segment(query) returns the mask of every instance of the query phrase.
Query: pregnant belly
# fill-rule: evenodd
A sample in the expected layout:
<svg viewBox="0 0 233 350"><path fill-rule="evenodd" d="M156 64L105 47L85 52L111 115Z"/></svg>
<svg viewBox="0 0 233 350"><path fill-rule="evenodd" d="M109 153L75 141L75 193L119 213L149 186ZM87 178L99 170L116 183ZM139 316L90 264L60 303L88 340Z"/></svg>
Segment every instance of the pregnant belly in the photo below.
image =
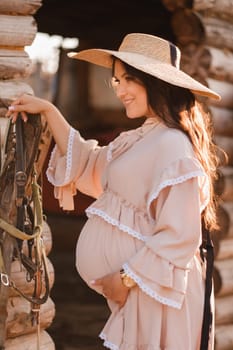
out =
<svg viewBox="0 0 233 350"><path fill-rule="evenodd" d="M107 223L102 219L98 217L91 217L85 224L77 242L76 251L76 266L80 275L88 285L92 279L100 278L110 273L120 270L123 263L127 262L132 255L134 255L142 244L141 242L126 233L119 230L118 228Z"/></svg>

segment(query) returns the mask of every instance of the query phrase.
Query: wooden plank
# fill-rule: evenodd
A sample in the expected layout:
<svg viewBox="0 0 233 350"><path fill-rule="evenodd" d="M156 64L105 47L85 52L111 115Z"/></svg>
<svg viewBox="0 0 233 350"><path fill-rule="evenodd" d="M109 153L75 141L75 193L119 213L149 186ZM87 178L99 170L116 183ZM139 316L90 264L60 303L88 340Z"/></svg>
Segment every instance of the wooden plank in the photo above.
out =
<svg viewBox="0 0 233 350"><path fill-rule="evenodd" d="M220 108L220 107L213 106L209 106L210 111L211 113L213 124L214 132L216 135L229 136L233 136L233 109Z"/></svg>
<svg viewBox="0 0 233 350"><path fill-rule="evenodd" d="M209 50L203 45L198 44L200 43L195 43L191 41L190 43L189 43L185 46L180 49L182 49L181 64L181 69L199 81L206 85L206 79L208 76L208 72L211 62L211 56Z"/></svg>
<svg viewBox="0 0 233 350"><path fill-rule="evenodd" d="M205 16L209 16L214 17L221 18L230 22L233 23L233 0L216 0L212 1L206 0L193 0L193 10L195 11L199 11Z"/></svg>
<svg viewBox="0 0 233 350"><path fill-rule="evenodd" d="M215 291L216 295L220 297L220 296L231 295L233 294L233 259L228 259L224 260L219 260L215 261L214 270L214 279Z"/></svg>
<svg viewBox="0 0 233 350"><path fill-rule="evenodd" d="M0 348L4 350L5 336L5 331L7 315L7 305L9 293L9 287L4 285L0 282ZM8 276L10 273L10 267L12 259L13 253L14 243L12 237L3 233L2 235L2 232L0 237L2 242L2 246L4 247L3 254L3 258L5 266L5 271ZM1 217L4 217L4 219L7 219L6 214L4 210L1 210ZM9 213L8 217L12 215L12 208L9 208ZM11 190L10 185L9 188ZM11 195L10 191L9 192Z"/></svg>
<svg viewBox="0 0 233 350"><path fill-rule="evenodd" d="M36 11L40 8L42 4L42 0L1 0L0 3L0 13L5 14L24 15L32 15L36 13Z"/></svg>
<svg viewBox="0 0 233 350"><path fill-rule="evenodd" d="M35 37L37 31L37 27L35 19L31 16L16 16L0 15L0 34L1 32L0 41L0 46L7 47L23 47L29 45L31 45Z"/></svg>
<svg viewBox="0 0 233 350"><path fill-rule="evenodd" d="M222 208L227 215L228 219L229 217L228 227L228 231L226 236L224 237L229 238L233 238L233 201L229 201L231 202L223 202L221 205Z"/></svg>
<svg viewBox="0 0 233 350"><path fill-rule="evenodd" d="M216 323L217 325L224 324L228 324L232 323L233 325L233 307L228 307L231 305L233 305L233 295L229 295L221 298L216 298L215 303L215 317Z"/></svg>
<svg viewBox="0 0 233 350"><path fill-rule="evenodd" d="M233 139L232 137L224 136L215 135L214 139L217 145L223 149L226 153L228 157L228 164L229 166L233 166Z"/></svg>
<svg viewBox="0 0 233 350"><path fill-rule="evenodd" d="M232 350L233 348L233 325L231 324L227 325L225 325L217 326L215 332L215 350Z"/></svg>
<svg viewBox="0 0 233 350"><path fill-rule="evenodd" d="M31 87L26 83L22 81L19 81L10 80L6 81L0 81L0 107L5 107L9 105L13 99L14 99L24 93L33 94L33 91Z"/></svg>
<svg viewBox="0 0 233 350"><path fill-rule="evenodd" d="M28 77L31 73L33 67L31 59L29 57L25 57L24 54L21 58L18 54L16 57L8 56L1 56L1 51L0 54L0 79L4 80L9 79L15 79L24 78Z"/></svg>
<svg viewBox="0 0 233 350"><path fill-rule="evenodd" d="M221 199L226 202L233 202L233 167L232 167L228 166L230 167L225 167L221 169L222 173L224 177L224 189L221 195ZM233 208L231 214L233 217Z"/></svg>
<svg viewBox="0 0 233 350"><path fill-rule="evenodd" d="M29 56L27 52L22 48L14 49L8 48L4 48L0 47L0 57L20 57L29 58Z"/></svg>
<svg viewBox="0 0 233 350"><path fill-rule="evenodd" d="M233 49L233 42L232 38L233 28L233 24L227 22L218 18L214 18L201 16L201 19L204 26L206 35L205 44L209 46L227 50L232 51Z"/></svg>
<svg viewBox="0 0 233 350"><path fill-rule="evenodd" d="M228 238L230 239L224 239L219 241L218 247L218 251L216 257L219 260L229 259L233 259L233 238Z"/></svg>
<svg viewBox="0 0 233 350"><path fill-rule="evenodd" d="M8 315L6 325L6 334L7 334L6 338L13 338L18 337L24 334L29 334L37 331L37 324L32 325L31 318L31 306L29 302L25 299L21 297L10 297L8 303L8 308L7 306ZM50 297L45 303L41 305L40 312L40 328L45 329L50 326L55 315L55 305Z"/></svg>
<svg viewBox="0 0 233 350"><path fill-rule="evenodd" d="M211 47L207 48L210 54L211 58L210 62L209 75L211 77L218 80L227 81L233 83L233 53L227 50Z"/></svg>
<svg viewBox="0 0 233 350"><path fill-rule="evenodd" d="M6 118L5 116L7 112L7 108L1 107L0 108L0 117L1 123L0 121L1 127L2 129L4 121L3 123L2 120ZM1 145L2 143L2 138L1 140ZM1 96L0 98L1 100ZM1 101L0 103L1 105Z"/></svg>
<svg viewBox="0 0 233 350"><path fill-rule="evenodd" d="M223 207L223 203L220 204L217 210L217 219L221 230L214 233L215 240L219 240L228 237L229 229L230 225L230 221L229 212Z"/></svg>
<svg viewBox="0 0 233 350"><path fill-rule="evenodd" d="M35 350L37 347L37 334L35 333L33 334L25 335L11 339L7 339L6 341L5 348L7 350ZM55 350L55 345L52 339L49 334L45 331L44 330L40 332L40 350Z"/></svg>
<svg viewBox="0 0 233 350"><path fill-rule="evenodd" d="M233 84L229 82L221 81L215 79L209 78L208 77L207 81L209 88L215 91L221 96L221 100L220 101L216 101L211 99L209 100L209 104L215 106L222 108L231 109L233 109Z"/></svg>

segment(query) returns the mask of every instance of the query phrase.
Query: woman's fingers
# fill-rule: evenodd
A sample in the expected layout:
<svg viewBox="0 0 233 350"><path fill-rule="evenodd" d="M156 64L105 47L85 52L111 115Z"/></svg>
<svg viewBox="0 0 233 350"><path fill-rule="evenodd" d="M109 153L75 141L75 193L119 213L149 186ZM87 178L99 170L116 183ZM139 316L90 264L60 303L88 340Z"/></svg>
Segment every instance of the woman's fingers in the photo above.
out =
<svg viewBox="0 0 233 350"><path fill-rule="evenodd" d="M15 112L11 114L11 122L14 123L16 122L18 115L18 114L19 113Z"/></svg>
<svg viewBox="0 0 233 350"><path fill-rule="evenodd" d="M27 112L22 111L21 113L21 117L24 122L27 122L28 118L27 114L25 113Z"/></svg>
<svg viewBox="0 0 233 350"><path fill-rule="evenodd" d="M15 111L15 109L13 108L9 108L8 112L6 113L6 117L10 117L11 118L11 122L14 123L15 123L20 113L21 119L25 122L27 122L28 118L27 113L23 111L19 112L20 111Z"/></svg>
<svg viewBox="0 0 233 350"><path fill-rule="evenodd" d="M51 102L48 101L31 95L25 94L15 99L8 108L8 110L6 114L6 117L11 117L13 121L14 122L17 118L17 114L14 113L21 113L21 115L22 119L26 122L28 120L27 113L30 114L41 114L45 115L54 110L54 107Z"/></svg>
<svg viewBox="0 0 233 350"><path fill-rule="evenodd" d="M14 123L15 123L19 115L19 113L21 117L24 122L27 122L28 118L27 113L25 112L30 112L30 111L33 107L32 102L30 105L30 95L22 95L14 100L8 108L8 110L6 114L6 117L10 117L13 124Z"/></svg>
<svg viewBox="0 0 233 350"><path fill-rule="evenodd" d="M6 114L6 117L11 117L14 111L14 107L10 106L9 105L8 110Z"/></svg>
<svg viewBox="0 0 233 350"><path fill-rule="evenodd" d="M27 122L28 118L28 117L25 111L19 112L18 111L16 112L17 111L14 112L11 110L6 113L6 117L10 117L12 123L15 123L19 115L20 115L22 120L25 122Z"/></svg>

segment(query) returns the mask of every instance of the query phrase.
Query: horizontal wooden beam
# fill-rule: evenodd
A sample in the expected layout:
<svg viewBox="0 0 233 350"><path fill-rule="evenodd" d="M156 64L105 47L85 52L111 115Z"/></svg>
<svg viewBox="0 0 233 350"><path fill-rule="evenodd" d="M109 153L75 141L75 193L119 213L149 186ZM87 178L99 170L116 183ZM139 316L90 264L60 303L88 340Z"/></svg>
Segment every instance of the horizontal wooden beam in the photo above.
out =
<svg viewBox="0 0 233 350"><path fill-rule="evenodd" d="M221 49L212 47L207 48L211 57L209 71L209 76L216 79L233 83L233 53L228 50Z"/></svg>
<svg viewBox="0 0 233 350"><path fill-rule="evenodd" d="M216 298L215 303L216 308L215 309L215 313L216 325L225 324L233 323L233 307L229 307L229 305L233 305L233 295L229 295L231 296L227 296L220 298Z"/></svg>
<svg viewBox="0 0 233 350"><path fill-rule="evenodd" d="M26 15L33 15L40 8L42 4L42 0L1 0L0 3L0 13L3 14Z"/></svg>
<svg viewBox="0 0 233 350"><path fill-rule="evenodd" d="M233 325L231 324L227 324L229 325L221 325L216 327L215 334L215 350L232 350L233 348Z"/></svg>
<svg viewBox="0 0 233 350"><path fill-rule="evenodd" d="M222 200L223 200L226 202L232 203L232 212L231 210L232 219L233 221L233 167L228 166L223 168L221 170L224 177L224 189L222 194L221 195ZM233 232L232 235L233 237Z"/></svg>
<svg viewBox="0 0 233 350"><path fill-rule="evenodd" d="M227 49L231 51L233 50L233 42L232 38L233 28L233 24L227 22L218 18L207 17L201 16L201 20L205 29L206 37L205 41L206 45L223 49L227 50Z"/></svg>
<svg viewBox="0 0 233 350"><path fill-rule="evenodd" d="M221 148L226 152L228 158L228 162L229 166L233 166L233 138L231 137L225 136L221 136L215 135L214 139L217 145Z"/></svg>
<svg viewBox="0 0 233 350"><path fill-rule="evenodd" d="M220 240L217 249L217 253L215 256L218 260L231 259L233 259L233 238L229 238L231 239L226 239ZM232 267L233 269L233 266Z"/></svg>
<svg viewBox="0 0 233 350"><path fill-rule="evenodd" d="M219 260L215 261L214 270L214 276L215 292L218 297L233 294L233 259L227 259L225 260Z"/></svg>
<svg viewBox="0 0 233 350"><path fill-rule="evenodd" d="M26 53L22 50L1 50L1 47L0 50L0 79L4 80L9 79L27 78L32 72L33 64L32 66L32 61Z"/></svg>
<svg viewBox="0 0 233 350"><path fill-rule="evenodd" d="M10 297L8 303L8 309L7 307L8 315L6 325L6 337L11 338L18 337L25 334L29 334L37 331L37 327L36 323L32 325L31 318L31 306L29 302L25 299L21 297ZM40 328L45 329L50 326L55 315L55 306L50 297L46 302L46 303L42 304L40 310Z"/></svg>
<svg viewBox="0 0 233 350"><path fill-rule="evenodd" d="M232 23L233 23L233 0L216 0L212 1L208 0L193 0L193 7L194 11L198 11L202 13L204 16L215 17L223 19Z"/></svg>
<svg viewBox="0 0 233 350"><path fill-rule="evenodd" d="M209 107L211 113L214 131L215 135L229 136L233 136L233 109L219 108L220 107L210 106Z"/></svg>
<svg viewBox="0 0 233 350"><path fill-rule="evenodd" d="M37 32L37 25L35 19L31 16L18 16L0 15L0 46L7 47L22 47L26 46L31 45L34 39Z"/></svg>
<svg viewBox="0 0 233 350"><path fill-rule="evenodd" d="M12 100L24 93L31 94L33 94L33 91L31 86L30 86L26 83L22 81L12 80L9 80L5 81L0 81L0 107L6 107L6 105L10 104Z"/></svg>
<svg viewBox="0 0 233 350"><path fill-rule="evenodd" d="M34 334L22 335L22 336L6 340L5 347L8 350L16 350L35 349L37 342L37 333L32 333ZM56 349L53 341L49 334L45 331L44 330L40 332L40 345L41 349L52 350Z"/></svg>
<svg viewBox="0 0 233 350"><path fill-rule="evenodd" d="M228 201L230 202L225 202L221 204L221 206L228 218L229 219L228 224L228 228L227 235L225 237L230 239L233 238L233 201ZM226 218L225 219L226 221Z"/></svg>
<svg viewBox="0 0 233 350"><path fill-rule="evenodd" d="M217 80L212 78L207 78L207 83L210 89L214 90L216 92L221 96L221 100L217 101L212 99L209 100L209 104L215 106L228 109L233 109L233 83L222 81Z"/></svg>

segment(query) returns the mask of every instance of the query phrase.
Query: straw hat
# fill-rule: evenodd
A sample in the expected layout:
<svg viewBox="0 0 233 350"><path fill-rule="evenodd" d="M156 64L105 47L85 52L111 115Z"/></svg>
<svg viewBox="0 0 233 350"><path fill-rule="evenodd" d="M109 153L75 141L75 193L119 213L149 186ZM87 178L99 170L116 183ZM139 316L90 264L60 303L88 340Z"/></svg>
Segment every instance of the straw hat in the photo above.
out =
<svg viewBox="0 0 233 350"><path fill-rule="evenodd" d="M193 93L205 96L219 100L221 97L216 93L194 79L179 69L180 61L180 50L172 43L159 37L147 34L137 33L132 33L127 35L126 35L121 44L118 51L103 49L89 49L78 52L72 52L68 53L69 57L86 61L108 68L112 68L112 56L113 56L134 67L137 69L142 71L171 84L191 90Z"/></svg>

